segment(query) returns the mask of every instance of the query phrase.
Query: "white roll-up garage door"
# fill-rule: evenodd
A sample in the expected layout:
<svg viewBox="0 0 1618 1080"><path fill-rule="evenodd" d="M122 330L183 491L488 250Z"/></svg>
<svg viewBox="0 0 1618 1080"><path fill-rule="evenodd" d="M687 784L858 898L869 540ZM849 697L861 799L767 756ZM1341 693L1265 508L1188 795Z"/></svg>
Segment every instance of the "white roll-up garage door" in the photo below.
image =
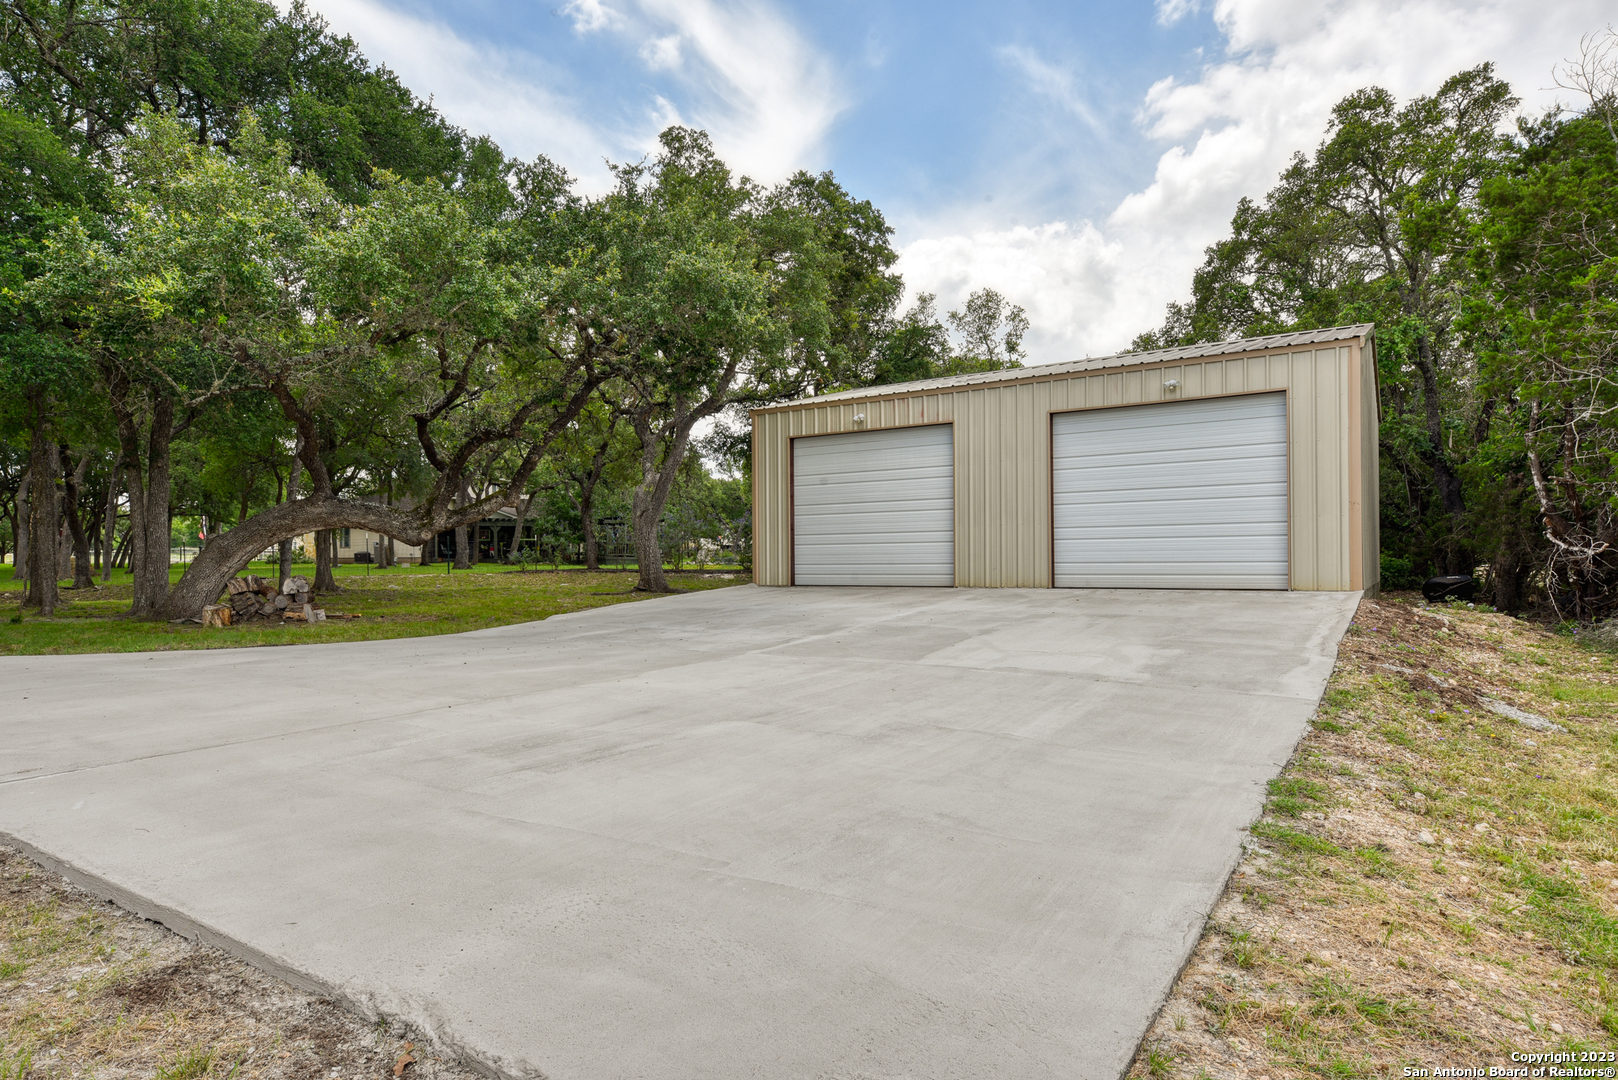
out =
<svg viewBox="0 0 1618 1080"><path fill-rule="evenodd" d="M1052 419L1055 584L1060 587L1288 589L1287 427L1284 394L1275 393L1056 414Z"/></svg>
<svg viewBox="0 0 1618 1080"><path fill-rule="evenodd" d="M799 585L871 585L950 586L954 584L954 512L953 429L947 424L793 439L793 582Z"/></svg>

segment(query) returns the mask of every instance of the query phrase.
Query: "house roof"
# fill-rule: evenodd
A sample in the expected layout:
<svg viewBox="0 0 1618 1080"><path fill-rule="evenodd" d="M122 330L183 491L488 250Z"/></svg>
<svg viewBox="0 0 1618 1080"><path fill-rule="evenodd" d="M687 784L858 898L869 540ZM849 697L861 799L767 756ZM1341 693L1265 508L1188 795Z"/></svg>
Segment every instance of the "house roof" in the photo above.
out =
<svg viewBox="0 0 1618 1080"><path fill-rule="evenodd" d="M756 412L830 402L960 388L992 383L1023 380L1213 356L1241 354L1367 337L1373 331L1373 323L1357 324L1141 352L1130 352L1066 362L872 386L804 398L752 410Z"/></svg>

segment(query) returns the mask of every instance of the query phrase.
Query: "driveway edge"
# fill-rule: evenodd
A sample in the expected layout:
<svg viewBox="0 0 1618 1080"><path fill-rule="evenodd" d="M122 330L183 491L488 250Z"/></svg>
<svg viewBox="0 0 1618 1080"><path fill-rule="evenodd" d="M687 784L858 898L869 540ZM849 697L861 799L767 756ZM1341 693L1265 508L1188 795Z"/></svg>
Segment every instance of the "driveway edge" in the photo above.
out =
<svg viewBox="0 0 1618 1080"><path fill-rule="evenodd" d="M1119 1080L1127 1078L1142 1049L1174 995L1175 990L1195 956L1197 947L1205 934L1214 909L1229 890L1234 876L1247 856L1251 826L1263 817L1265 800L1261 797L1257 812L1239 832L1244 838L1238 846L1210 903L1208 910L1204 912L1186 946L1185 956L1167 984L1156 1007L1151 1013L1132 1051L1124 1062L1118 1073ZM1357 612L1360 601L1364 599L1364 592L1355 592L1353 604L1333 627L1323 627L1320 633L1310 644L1330 642L1329 653L1331 664L1322 682L1310 716L1317 714L1337 662L1339 646ZM1309 721L1306 720L1284 762L1273 763L1276 770L1265 779L1265 783L1277 778L1297 755L1298 749L1309 732Z"/></svg>
<svg viewBox="0 0 1618 1080"><path fill-rule="evenodd" d="M66 880L88 894L115 905L141 919L158 924L181 937L212 946L297 989L331 1001L369 1021L395 1021L422 1032L463 1065L494 1080L546 1080L543 1073L513 1075L469 1053L459 1041L445 1036L425 1017L390 1014L292 966L184 914L80 868L1 828L0 845L12 847L40 866Z"/></svg>

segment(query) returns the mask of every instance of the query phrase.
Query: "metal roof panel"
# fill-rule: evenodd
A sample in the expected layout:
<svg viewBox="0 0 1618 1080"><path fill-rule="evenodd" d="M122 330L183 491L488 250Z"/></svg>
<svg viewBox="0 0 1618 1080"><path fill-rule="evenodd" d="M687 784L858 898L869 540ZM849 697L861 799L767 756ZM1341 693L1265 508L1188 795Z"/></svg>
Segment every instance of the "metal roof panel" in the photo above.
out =
<svg viewBox="0 0 1618 1080"><path fill-rule="evenodd" d="M1363 338L1373 331L1373 323L1357 324L1141 352L1121 353L1080 360L866 387L797 399L752 410L783 409L839 401L946 390L1110 369L1133 367L1176 360L1251 353L1295 346Z"/></svg>

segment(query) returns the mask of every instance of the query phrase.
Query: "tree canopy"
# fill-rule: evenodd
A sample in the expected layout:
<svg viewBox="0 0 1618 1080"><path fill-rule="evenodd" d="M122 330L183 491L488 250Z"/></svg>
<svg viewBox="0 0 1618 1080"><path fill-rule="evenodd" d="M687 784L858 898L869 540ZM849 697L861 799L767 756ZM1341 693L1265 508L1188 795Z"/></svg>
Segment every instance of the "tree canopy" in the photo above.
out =
<svg viewBox="0 0 1618 1080"><path fill-rule="evenodd" d="M1401 104L1383 88L1365 88L1335 106L1325 139L1312 156L1298 155L1263 200L1241 199L1227 237L1208 248L1187 302L1170 304L1163 325L1134 340L1143 349L1361 322L1375 322L1380 393L1384 580L1401 587L1432 573L1483 573L1496 604L1512 611L1539 595L1567 614L1598 616L1618 605L1610 548L1617 535L1606 407L1613 305L1614 150L1612 67L1599 61L1615 47L1611 34L1585 41L1585 59L1564 74L1579 81L1587 106L1509 122L1519 102L1487 63L1456 74L1428 94Z"/></svg>
<svg viewBox="0 0 1618 1080"><path fill-rule="evenodd" d="M890 378L902 285L884 216L826 174L800 173L771 188L732 173L703 131L671 127L650 159L617 164L614 189L590 199L550 160L514 161L488 138L468 137L298 2L284 11L258 0L13 0L1 6L0 197L6 212L3 289L5 508L19 572L31 575L29 603L52 610L61 529L128 551L136 617L187 618L213 599L248 560L313 530L320 584L329 589L334 530L360 528L428 547L508 507L542 521L549 537L577 531L593 554L602 506L627 517L643 589L664 590L663 561L698 532L746 533L733 488L709 469L734 459L734 422L751 405ZM1007 301L986 291L950 317L962 349L944 333L923 357L926 366L1015 364L1027 319ZM187 514L211 519L206 544L176 585L168 580L173 517ZM459 544L457 559L480 557L477 538Z"/></svg>
<svg viewBox="0 0 1618 1080"><path fill-rule="evenodd" d="M1030 320L1015 299L985 287L944 313L930 293L906 296L887 219L828 172L763 185L730 169L705 132L673 126L646 159L615 164L612 189L589 197L550 159L514 160L490 139L464 133L305 7L250 0L5 0L0 8L0 533L35 606L51 611L71 557L75 590L94 587L85 564L92 546L132 567L137 617L189 617L252 557L313 531L320 585L328 589L337 529L361 528L435 552L440 535L455 535L458 560L484 557L477 522L509 508L551 552L575 542L588 561L632 548L642 589L663 589L666 557L707 541L747 546L747 409L806 394L1021 366ZM1162 324L1134 341L1142 349L1366 321L1377 324L1384 579L1392 587L1434 572L1483 572L1500 607L1545 601L1562 614L1599 618L1618 608L1618 435L1614 424L1618 107L1610 32L1562 73L1579 106L1528 117L1488 63L1458 73L1408 102L1372 86L1343 98L1313 153L1297 155L1267 195L1244 199ZM213 523L200 556L169 583L173 519L204 515Z"/></svg>

